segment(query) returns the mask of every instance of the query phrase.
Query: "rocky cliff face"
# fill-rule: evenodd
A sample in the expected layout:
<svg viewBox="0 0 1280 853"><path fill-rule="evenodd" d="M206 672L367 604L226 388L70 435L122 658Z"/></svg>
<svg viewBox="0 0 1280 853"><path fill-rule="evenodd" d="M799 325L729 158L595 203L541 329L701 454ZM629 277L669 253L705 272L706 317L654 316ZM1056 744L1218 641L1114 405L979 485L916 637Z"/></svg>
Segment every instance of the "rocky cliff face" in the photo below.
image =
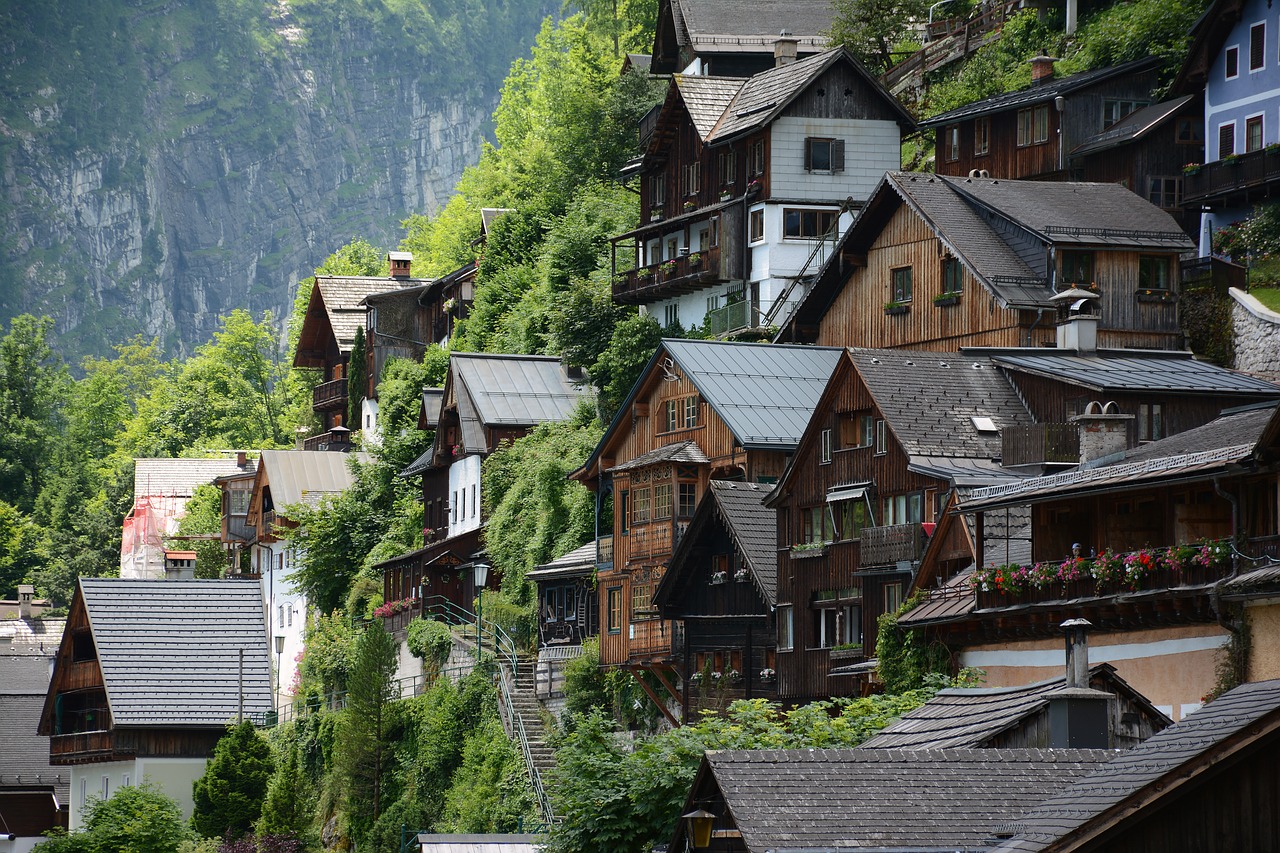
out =
<svg viewBox="0 0 1280 853"><path fill-rule="evenodd" d="M214 332L218 316L238 307L287 317L296 284L330 253L357 235L390 249L400 240L399 222L410 213L432 214L446 201L463 168L479 155L482 129L498 98L496 78L483 87L471 74L466 85L441 86L441 67L473 61L464 55L423 61L412 49L379 51L379 32L359 20L339 20L320 34L297 22L284 2L261 18L257 39L269 48L229 50L205 30L192 33L186 4L119 0L107 43L120 52L123 70L95 80L100 50L67 50L76 72L29 73L43 58L31 55L33 44L55 47L66 21L44 24L54 31L0 39L0 75L15 94L0 126L0 319L26 312L54 316L65 357L101 352L137 333L160 338L172 354L186 353ZM520 49L533 39L536 9L516 21L527 32L494 40ZM492 67L509 65L510 57L485 57ZM97 92L87 100L77 84Z"/></svg>

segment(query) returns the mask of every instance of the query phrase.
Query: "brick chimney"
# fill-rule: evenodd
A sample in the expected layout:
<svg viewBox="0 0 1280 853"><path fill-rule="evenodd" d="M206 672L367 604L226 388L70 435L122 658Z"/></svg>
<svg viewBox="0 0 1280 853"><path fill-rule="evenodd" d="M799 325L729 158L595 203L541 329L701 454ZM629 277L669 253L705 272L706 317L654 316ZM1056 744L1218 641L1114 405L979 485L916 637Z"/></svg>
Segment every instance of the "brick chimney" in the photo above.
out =
<svg viewBox="0 0 1280 853"><path fill-rule="evenodd" d="M34 595L34 586L29 584L20 584L18 587L18 607L19 619L28 620L32 618L32 603Z"/></svg>
<svg viewBox="0 0 1280 853"><path fill-rule="evenodd" d="M413 257L411 252L393 251L388 253L389 276L394 279L407 279L411 278L411 269Z"/></svg>
<svg viewBox="0 0 1280 853"><path fill-rule="evenodd" d="M1049 748L1107 749L1111 747L1111 694L1089 687L1089 669L1087 632L1091 625L1087 620L1078 618L1065 621L1060 625L1066 633L1066 683L1064 688L1048 694L1049 710Z"/></svg>
<svg viewBox="0 0 1280 853"><path fill-rule="evenodd" d="M1079 445L1080 465L1082 469L1093 468L1121 458L1124 452L1132 447L1130 442L1131 424L1135 419L1134 415L1120 413L1116 403L1110 401L1104 405L1094 400L1088 404L1084 413L1071 418L1070 422L1076 424L1079 430Z"/></svg>
<svg viewBox="0 0 1280 853"><path fill-rule="evenodd" d="M242 450L236 452L236 466L242 469L246 468L248 463L247 452Z"/></svg>
<svg viewBox="0 0 1280 853"><path fill-rule="evenodd" d="M1058 59L1044 55L1038 55L1030 60L1032 67L1032 86L1042 85L1054 78L1054 65Z"/></svg>
<svg viewBox="0 0 1280 853"><path fill-rule="evenodd" d="M798 41L788 30L783 30L774 43L775 66L781 66L793 63L797 60L798 52Z"/></svg>

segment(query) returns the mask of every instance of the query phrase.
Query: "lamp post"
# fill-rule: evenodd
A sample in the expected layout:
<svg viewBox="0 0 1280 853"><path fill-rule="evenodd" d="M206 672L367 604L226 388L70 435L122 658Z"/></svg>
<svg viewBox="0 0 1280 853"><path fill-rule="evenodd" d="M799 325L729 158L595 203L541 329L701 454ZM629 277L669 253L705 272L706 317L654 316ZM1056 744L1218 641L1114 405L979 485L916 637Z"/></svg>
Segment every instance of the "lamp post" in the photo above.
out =
<svg viewBox="0 0 1280 853"><path fill-rule="evenodd" d="M275 700L274 705L278 715L280 708L280 681L282 661L282 656L285 644L285 635L277 634L274 638L275 649L277 657Z"/></svg>
<svg viewBox="0 0 1280 853"><path fill-rule="evenodd" d="M713 824L716 816L707 810L701 808L681 816L688 823L693 849L707 849L710 845Z"/></svg>
<svg viewBox="0 0 1280 853"><path fill-rule="evenodd" d="M479 661L482 651L482 625L483 591L486 585L490 567L487 563L478 562L473 565L474 581L477 603L477 662Z"/></svg>

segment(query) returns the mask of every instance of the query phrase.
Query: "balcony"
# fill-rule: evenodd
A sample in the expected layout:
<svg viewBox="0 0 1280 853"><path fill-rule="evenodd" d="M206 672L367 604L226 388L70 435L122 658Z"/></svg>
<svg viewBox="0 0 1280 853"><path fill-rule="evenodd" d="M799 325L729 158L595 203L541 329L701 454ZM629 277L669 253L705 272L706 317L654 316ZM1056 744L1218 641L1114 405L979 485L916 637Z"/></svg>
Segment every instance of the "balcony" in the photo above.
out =
<svg viewBox="0 0 1280 853"><path fill-rule="evenodd" d="M1255 195L1262 196L1261 192L1251 194L1250 190L1262 190L1280 182L1280 147L1270 146L1264 149L1234 156L1230 159L1206 163L1193 173L1184 174L1183 204L1192 204L1210 201L1226 201L1233 196L1239 196L1241 201Z"/></svg>
<svg viewBox="0 0 1280 853"><path fill-rule="evenodd" d="M903 561L914 562L920 560L925 539L922 523L917 522L905 524L863 528L861 535L860 563L863 568L882 566L891 566Z"/></svg>
<svg viewBox="0 0 1280 853"><path fill-rule="evenodd" d="M1061 423L1042 423L1026 426L1008 426L1001 430L1002 448L1002 465L1009 466L1067 464L1074 465L1079 463L1079 428L1073 424Z"/></svg>
<svg viewBox="0 0 1280 853"><path fill-rule="evenodd" d="M50 738L50 763L57 765L93 761L112 755L114 751L113 734L109 729L68 734L54 735Z"/></svg>
<svg viewBox="0 0 1280 853"><path fill-rule="evenodd" d="M315 436L308 437L303 440L303 450L316 451L348 452L351 448L350 431L344 428L332 430Z"/></svg>
<svg viewBox="0 0 1280 853"><path fill-rule="evenodd" d="M619 274L615 278L613 289L614 301L625 304L641 304L677 295L693 292L720 280L720 247L713 247L693 253Z"/></svg>
<svg viewBox="0 0 1280 853"><path fill-rule="evenodd" d="M320 383L313 390L313 410L320 411L343 409L347 406L347 378L341 378Z"/></svg>
<svg viewBox="0 0 1280 853"><path fill-rule="evenodd" d="M760 325L760 314L758 305L747 299L743 299L707 312L706 316L711 333L715 335L727 334L746 329L755 328Z"/></svg>

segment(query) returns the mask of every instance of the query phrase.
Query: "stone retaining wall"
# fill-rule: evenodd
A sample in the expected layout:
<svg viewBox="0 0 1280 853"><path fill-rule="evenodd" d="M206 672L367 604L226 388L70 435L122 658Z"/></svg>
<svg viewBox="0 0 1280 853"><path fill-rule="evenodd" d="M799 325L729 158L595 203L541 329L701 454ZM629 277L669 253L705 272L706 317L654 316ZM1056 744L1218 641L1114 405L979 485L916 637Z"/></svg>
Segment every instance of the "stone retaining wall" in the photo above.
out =
<svg viewBox="0 0 1280 853"><path fill-rule="evenodd" d="M1235 355L1234 368L1280 382L1280 314L1267 308L1255 298L1242 290L1231 288L1228 292L1232 298L1232 320Z"/></svg>

